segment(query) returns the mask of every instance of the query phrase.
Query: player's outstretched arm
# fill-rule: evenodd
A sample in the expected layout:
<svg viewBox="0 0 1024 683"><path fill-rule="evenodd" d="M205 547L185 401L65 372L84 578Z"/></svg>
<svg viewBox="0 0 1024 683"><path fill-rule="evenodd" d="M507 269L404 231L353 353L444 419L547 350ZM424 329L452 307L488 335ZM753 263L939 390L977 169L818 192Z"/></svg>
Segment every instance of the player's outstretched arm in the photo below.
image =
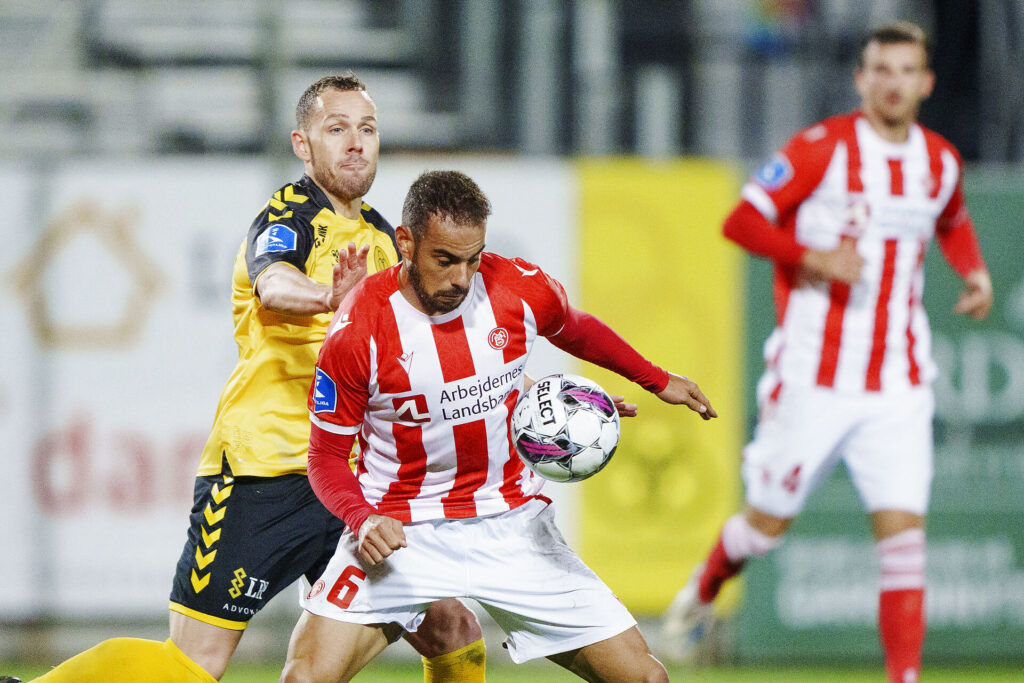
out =
<svg viewBox="0 0 1024 683"><path fill-rule="evenodd" d="M965 289L961 294L957 303L954 308L955 313L968 315L973 318L979 320L985 318L991 310L994 300L993 288L990 276L986 269L978 269L969 273L964 277Z"/></svg>
<svg viewBox="0 0 1024 683"><path fill-rule="evenodd" d="M359 551L363 558L372 565L377 565L399 548L408 547L402 523L398 520L384 515L370 514L359 528Z"/></svg>
<svg viewBox="0 0 1024 683"><path fill-rule="evenodd" d="M335 311L345 296L367 273L366 258L369 246L357 250L351 242L345 251L341 252L339 262L334 268L332 285L325 285L313 280L289 264L279 262L271 265L261 274L256 283L256 291L264 308L279 313L290 315L312 315Z"/></svg>
<svg viewBox="0 0 1024 683"><path fill-rule="evenodd" d="M693 411L699 413L702 418L706 420L718 417L717 413L696 383L685 376L669 373L669 381L665 388L656 394L661 400L671 404L685 404Z"/></svg>

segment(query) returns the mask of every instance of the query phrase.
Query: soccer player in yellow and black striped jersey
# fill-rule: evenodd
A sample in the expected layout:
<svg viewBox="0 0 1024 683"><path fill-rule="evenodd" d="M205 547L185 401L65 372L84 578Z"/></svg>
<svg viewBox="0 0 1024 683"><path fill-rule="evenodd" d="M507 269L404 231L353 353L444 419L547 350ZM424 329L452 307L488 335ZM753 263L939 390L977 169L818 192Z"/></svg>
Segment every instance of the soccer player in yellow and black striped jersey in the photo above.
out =
<svg viewBox="0 0 1024 683"><path fill-rule="evenodd" d="M37 681L209 681L221 678L250 618L274 595L301 576L314 583L331 557L344 526L316 498L305 477L310 427L306 402L317 356L331 317L345 295L364 275L395 265L399 258L392 226L361 200L374 181L379 149L376 107L360 80L349 74L322 78L304 92L296 109L297 129L290 134L294 152L304 162L305 176L275 192L252 224L236 258L231 289L238 361L221 395L213 427L199 465L187 541L177 567L170 599L170 638L163 643L127 637L109 640L68 660ZM418 631L405 636L423 656L426 681L484 681L485 650L476 616L456 600L433 604Z"/></svg>

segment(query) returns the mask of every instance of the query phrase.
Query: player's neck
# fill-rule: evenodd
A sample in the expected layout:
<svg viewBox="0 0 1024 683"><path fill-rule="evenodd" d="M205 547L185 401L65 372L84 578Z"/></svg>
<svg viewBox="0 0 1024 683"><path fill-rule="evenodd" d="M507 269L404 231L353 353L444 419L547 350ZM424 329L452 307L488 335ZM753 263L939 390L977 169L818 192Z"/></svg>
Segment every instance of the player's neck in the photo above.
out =
<svg viewBox="0 0 1024 683"><path fill-rule="evenodd" d="M358 197L347 200L338 196L331 192L326 188L314 177L313 170L307 166L306 174L320 189L328 199L331 204L332 210L338 215L351 220L359 220L361 213L362 201L362 197Z"/></svg>
<svg viewBox="0 0 1024 683"><path fill-rule="evenodd" d="M912 119L899 121L888 119L868 109L864 109L863 114L865 119L874 131L880 137L889 142L898 144L906 142L909 138L909 133L910 129L916 122Z"/></svg>
<svg viewBox="0 0 1024 683"><path fill-rule="evenodd" d="M425 308L419 298L410 280L406 264L403 262L399 269L398 277L399 291L403 298L418 311L428 315L432 315Z"/></svg>
<svg viewBox="0 0 1024 683"><path fill-rule="evenodd" d="M358 220L360 216L362 204L362 197L356 198L346 201L330 193L325 192L329 199L336 214L351 220Z"/></svg>

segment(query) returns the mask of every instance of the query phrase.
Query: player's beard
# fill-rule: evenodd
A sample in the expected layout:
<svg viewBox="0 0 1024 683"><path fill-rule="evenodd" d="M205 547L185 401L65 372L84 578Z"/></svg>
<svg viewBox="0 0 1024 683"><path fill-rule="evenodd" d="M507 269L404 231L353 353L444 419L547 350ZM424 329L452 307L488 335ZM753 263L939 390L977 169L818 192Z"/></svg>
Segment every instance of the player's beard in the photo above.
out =
<svg viewBox="0 0 1024 683"><path fill-rule="evenodd" d="M365 160L367 164L361 175L343 171L336 166L332 166L324 163L316 155L312 159L312 164L315 180L330 194L345 202L361 199L369 190L374 182L376 171L376 162ZM346 158L346 162L352 160L356 157ZM362 160L362 156L357 158Z"/></svg>
<svg viewBox="0 0 1024 683"><path fill-rule="evenodd" d="M416 255L414 251L414 256L405 263L410 283L421 305L428 315L438 315L453 311L465 300L468 290L457 286L444 290L440 290L431 295L423 285L421 276L415 264ZM450 295L452 298L440 298Z"/></svg>

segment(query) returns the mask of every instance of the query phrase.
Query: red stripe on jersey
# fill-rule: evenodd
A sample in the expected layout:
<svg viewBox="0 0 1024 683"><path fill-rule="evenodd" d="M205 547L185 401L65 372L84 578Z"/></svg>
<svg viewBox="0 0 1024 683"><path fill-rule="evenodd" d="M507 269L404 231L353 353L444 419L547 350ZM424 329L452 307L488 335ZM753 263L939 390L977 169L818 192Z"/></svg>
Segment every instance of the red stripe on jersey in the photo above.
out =
<svg viewBox="0 0 1024 683"><path fill-rule="evenodd" d="M453 426L453 432L457 461L455 480L452 488L442 500L445 518L460 518L473 517L477 515L474 493L486 482L488 465L488 445L485 419Z"/></svg>
<svg viewBox="0 0 1024 683"><path fill-rule="evenodd" d="M506 330L508 334L508 341L502 349L504 363L513 362L527 353L524 317L525 313L523 302L518 296L511 297L512 292L507 288L497 285L488 288L488 298L491 303L491 307L495 314L497 326Z"/></svg>
<svg viewBox="0 0 1024 683"><path fill-rule="evenodd" d="M509 449L508 454L508 459L503 468L503 480L500 490L504 500L509 504L510 508L516 507L524 502L524 500L519 482L522 476L524 466L515 449L510 435L508 442ZM504 401L507 411L506 428L511 436L511 426L513 411L520 395L518 391L513 391Z"/></svg>
<svg viewBox="0 0 1024 683"><path fill-rule="evenodd" d="M422 431L420 427L412 427L396 423L391 429L395 441L399 467L397 479L393 481L377 506L379 512L396 518L403 522L411 522L411 515L409 501L418 495L423 483L426 473L427 456L422 443Z"/></svg>
<svg viewBox="0 0 1024 683"><path fill-rule="evenodd" d="M818 386L833 387L838 360L845 309L849 299L851 289L849 285L836 282L831 285L830 292L830 306L827 314L817 380Z"/></svg>
<svg viewBox="0 0 1024 683"><path fill-rule="evenodd" d="M912 286L908 304L909 312L906 333L907 340L908 366L908 372L909 380L912 385L916 386L920 384L920 370L915 355L915 347L916 339L912 329L913 315L917 295ZM922 242L919 249L915 274L922 268L927 247L927 242Z"/></svg>
<svg viewBox="0 0 1024 683"><path fill-rule="evenodd" d="M851 291L850 285L834 281L830 288L830 303L826 318L817 378L817 384L821 386L832 387L834 383L842 334L844 315ZM861 161L854 119L843 135L847 149L847 190L850 194L863 193L864 189L861 177ZM844 235L840 241L856 239Z"/></svg>
<svg viewBox="0 0 1024 683"><path fill-rule="evenodd" d="M379 324L379 333L374 340L377 345L377 381L382 393L400 394L411 391L409 376L402 364L404 352L394 311L390 306L382 306L378 320Z"/></svg>
<svg viewBox="0 0 1024 683"><path fill-rule="evenodd" d="M818 386L833 387L839 354L845 312L852 288L845 283L833 282L830 288L830 303L826 318L817 378ZM856 242L852 238L844 236L840 240Z"/></svg>
<svg viewBox="0 0 1024 683"><path fill-rule="evenodd" d="M939 195L942 184L942 161L941 154L943 143L942 139L937 135L926 132L925 137L927 153L929 158L929 166L931 187L927 188L929 197L935 198Z"/></svg>
<svg viewBox="0 0 1024 683"><path fill-rule="evenodd" d="M475 371L462 316L444 323L432 324L431 329L437 350L444 381L447 383L473 376Z"/></svg>
<svg viewBox="0 0 1024 683"><path fill-rule="evenodd" d="M888 164L890 172L890 194L894 196L902 196L904 193L904 186L902 166L902 161L899 159L888 159Z"/></svg>
<svg viewBox="0 0 1024 683"><path fill-rule="evenodd" d="M863 183L861 177L861 161L859 148L856 137L855 119L846 131L844 137L847 144L847 188L850 193L862 193L864 189Z"/></svg>
<svg viewBox="0 0 1024 683"><path fill-rule="evenodd" d="M897 240L888 238L885 242L885 253L878 297L876 302L874 328L871 348L865 384L865 389L869 391L881 391L881 371L885 354L890 300L892 294L897 248Z"/></svg>

